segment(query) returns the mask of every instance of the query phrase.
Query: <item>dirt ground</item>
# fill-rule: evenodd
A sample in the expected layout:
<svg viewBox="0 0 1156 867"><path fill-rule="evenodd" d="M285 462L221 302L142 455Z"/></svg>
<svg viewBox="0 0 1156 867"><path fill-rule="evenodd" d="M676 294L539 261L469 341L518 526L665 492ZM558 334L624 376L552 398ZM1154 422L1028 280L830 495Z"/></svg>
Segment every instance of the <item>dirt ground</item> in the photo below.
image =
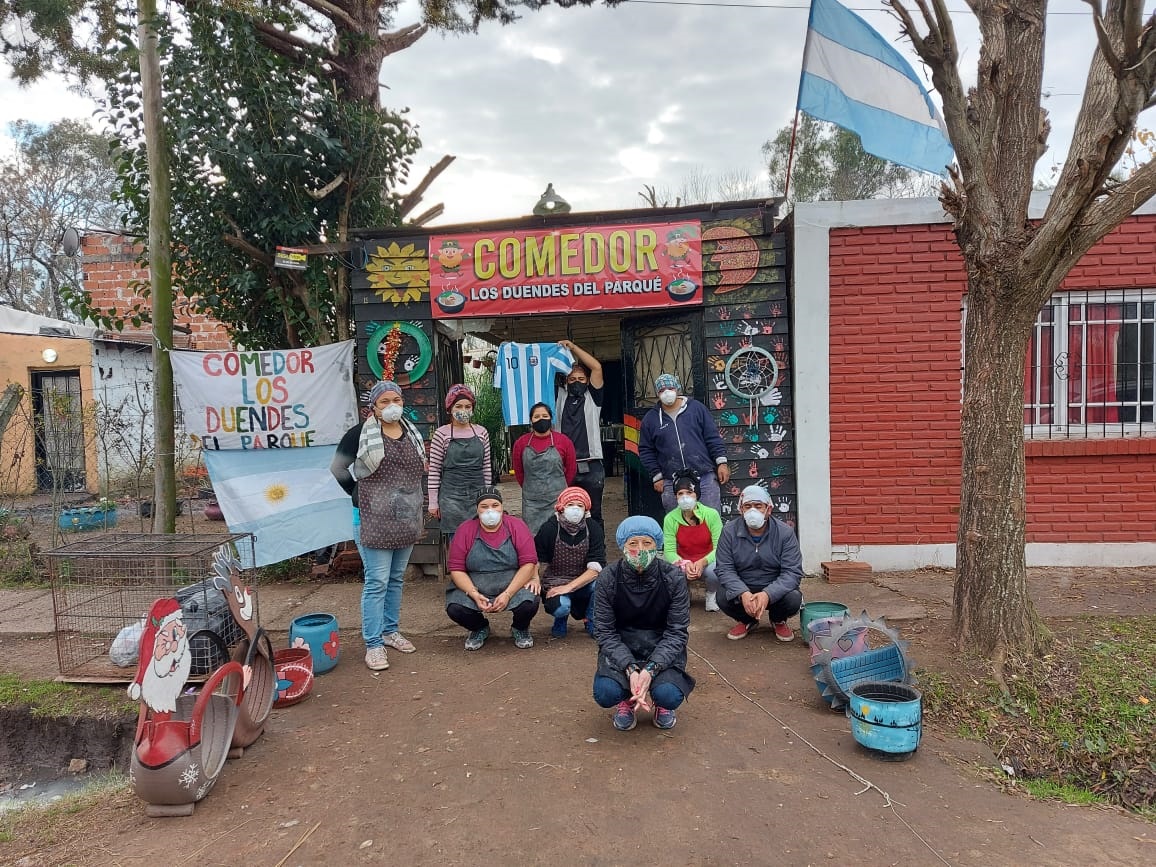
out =
<svg viewBox="0 0 1156 867"><path fill-rule="evenodd" d="M495 618L495 635L480 653L463 652L463 633L443 618L441 585L425 580L407 586L402 625L419 648L412 656L390 652L391 669L375 676L362 663L354 612L342 619L343 657L335 670L318 678L313 695L300 705L274 712L266 735L227 768L216 788L189 819L146 819L142 804L126 793L58 821L52 842L0 842L0 863L90 865L165 863L227 864L494 863L613 865L645 859L679 863L827 864L852 859L863 864L1150 864L1156 851L1156 826L1117 811L1037 802L1001 791L979 771L995 764L987 748L947 737L927 718L921 748L906 762L880 762L855 745L846 718L823 707L809 672L806 645L778 643L766 628L737 643L725 640L725 616L705 613L696 594L689 669L699 682L671 732L659 732L644 718L633 732L618 733L591 699L595 646L581 631L553 641L543 616L534 621L535 648L517 651L509 640L508 619ZM935 669L957 664L946 637L952 574L940 570L879 575L873 585L804 584L808 599L833 599L893 616L919 665ZM1056 628L1083 612L1134 614L1156 610L1151 570L1033 570L1030 585L1042 612ZM52 639L0 637L4 668L44 678L56 673ZM337 597L356 600L356 588L321 584L302 588L301 610L327 610Z"/></svg>

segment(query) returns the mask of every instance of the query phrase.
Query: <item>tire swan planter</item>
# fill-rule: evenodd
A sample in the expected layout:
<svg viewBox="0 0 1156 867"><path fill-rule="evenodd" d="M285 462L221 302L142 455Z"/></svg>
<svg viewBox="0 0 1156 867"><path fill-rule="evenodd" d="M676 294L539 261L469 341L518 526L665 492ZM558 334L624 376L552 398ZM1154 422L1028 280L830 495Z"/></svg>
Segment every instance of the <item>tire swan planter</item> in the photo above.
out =
<svg viewBox="0 0 1156 867"><path fill-rule="evenodd" d="M257 625L255 601L251 589L243 584L240 563L227 543L215 551L213 565L214 583L226 596L232 615L245 634L233 652L232 661L241 665L244 679L244 697L240 705L229 758L239 758L245 749L260 737L271 712L277 692L277 680L272 643L266 631Z"/></svg>
<svg viewBox="0 0 1156 867"><path fill-rule="evenodd" d="M901 639L898 631L887 625L885 618L871 619L865 610L858 617L844 616L841 623L831 622L826 630L813 629L812 642L811 671L822 698L833 710L843 711L847 707L852 687L859 683L872 682L911 684L914 665L908 656L908 642ZM889 644L875 649L867 649L867 637L871 635L884 638Z"/></svg>
<svg viewBox="0 0 1156 867"><path fill-rule="evenodd" d="M130 765L130 785L137 796L147 804L146 813L149 817L188 816L214 786L227 759L238 718L238 709L244 696L242 666L230 661L216 670L197 694L182 694L193 662L181 608L175 598L155 600L146 620L136 678L127 690L130 697L141 702Z"/></svg>

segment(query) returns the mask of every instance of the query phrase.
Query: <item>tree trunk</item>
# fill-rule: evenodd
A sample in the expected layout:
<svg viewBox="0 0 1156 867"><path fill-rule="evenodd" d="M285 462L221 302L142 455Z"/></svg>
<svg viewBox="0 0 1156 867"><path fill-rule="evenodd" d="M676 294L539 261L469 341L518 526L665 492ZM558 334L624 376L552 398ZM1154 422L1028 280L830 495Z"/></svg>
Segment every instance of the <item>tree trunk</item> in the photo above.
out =
<svg viewBox="0 0 1156 867"><path fill-rule="evenodd" d="M991 266L971 272L964 342L967 348L962 416L961 512L959 520L953 622L957 642L999 660L1007 647L1038 648L1042 637L1041 627L1027 592L1025 549L1025 456L1023 430L1023 359L1035 314L1034 291L1025 291L1021 280L1004 269L998 275ZM1008 309L1011 298L1020 309L1015 315Z"/></svg>
<svg viewBox="0 0 1156 867"><path fill-rule="evenodd" d="M157 43L157 0L138 0L138 42L142 84L144 124L149 173L149 238L148 245L153 326L154 392L154 428L155 436L153 533L174 533L176 513L174 384L170 352L173 347L173 313L169 157L163 122L161 95L161 74Z"/></svg>

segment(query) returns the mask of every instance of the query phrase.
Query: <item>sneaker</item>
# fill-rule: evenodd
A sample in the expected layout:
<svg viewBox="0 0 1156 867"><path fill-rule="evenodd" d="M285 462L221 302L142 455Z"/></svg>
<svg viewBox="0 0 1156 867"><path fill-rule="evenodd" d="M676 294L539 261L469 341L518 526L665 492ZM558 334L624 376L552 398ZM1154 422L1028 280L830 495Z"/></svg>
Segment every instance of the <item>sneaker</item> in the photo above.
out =
<svg viewBox="0 0 1156 867"><path fill-rule="evenodd" d="M565 637L567 633L567 617L556 617L551 628L551 636L557 638Z"/></svg>
<svg viewBox="0 0 1156 867"><path fill-rule="evenodd" d="M385 645L393 648L403 653L411 653L415 652L416 648L412 643L399 632L395 632L383 635L382 638Z"/></svg>
<svg viewBox="0 0 1156 867"><path fill-rule="evenodd" d="M674 710L656 706L653 719L653 723L658 729L667 730L672 729L678 721Z"/></svg>
<svg viewBox="0 0 1156 867"><path fill-rule="evenodd" d="M630 731L635 727L637 722L633 704L629 701L623 701L618 704L612 720L614 728L619 731Z"/></svg>
<svg viewBox="0 0 1156 867"><path fill-rule="evenodd" d="M366 650L365 662L368 668L375 671L387 670L389 666L386 649L383 647L373 647Z"/></svg>
<svg viewBox="0 0 1156 867"><path fill-rule="evenodd" d="M464 645L466 651L476 651L481 649L490 634L488 626L478 630L469 632Z"/></svg>
<svg viewBox="0 0 1156 867"><path fill-rule="evenodd" d="M721 610L717 602L716 592L707 592L705 599L705 610L708 612L717 612Z"/></svg>
<svg viewBox="0 0 1156 867"><path fill-rule="evenodd" d="M757 624L738 622L727 634L727 638L731 640L740 640L746 637L752 631L757 628Z"/></svg>
<svg viewBox="0 0 1156 867"><path fill-rule="evenodd" d="M587 618L583 622L584 628L587 634L592 638L594 637L594 625L592 619Z"/></svg>
<svg viewBox="0 0 1156 867"><path fill-rule="evenodd" d="M778 622L772 624L776 638L780 641L785 642L790 642L794 640L795 636L793 631L786 622Z"/></svg>
<svg viewBox="0 0 1156 867"><path fill-rule="evenodd" d="M533 647L534 643L533 637L528 629L524 630L512 628L511 632L514 642L515 647L519 649L527 649Z"/></svg>

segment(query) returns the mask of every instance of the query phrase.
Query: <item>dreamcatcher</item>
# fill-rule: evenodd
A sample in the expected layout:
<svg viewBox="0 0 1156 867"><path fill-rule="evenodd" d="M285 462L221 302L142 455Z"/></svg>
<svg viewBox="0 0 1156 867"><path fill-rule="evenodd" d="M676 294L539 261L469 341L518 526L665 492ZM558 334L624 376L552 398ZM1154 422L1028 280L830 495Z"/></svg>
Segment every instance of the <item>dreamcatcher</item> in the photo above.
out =
<svg viewBox="0 0 1156 867"><path fill-rule="evenodd" d="M726 362L724 370L725 384L733 395L749 402L748 424L752 427L758 426L757 405L772 394L777 384L779 375L779 364L768 350L754 346L744 346L733 353Z"/></svg>

